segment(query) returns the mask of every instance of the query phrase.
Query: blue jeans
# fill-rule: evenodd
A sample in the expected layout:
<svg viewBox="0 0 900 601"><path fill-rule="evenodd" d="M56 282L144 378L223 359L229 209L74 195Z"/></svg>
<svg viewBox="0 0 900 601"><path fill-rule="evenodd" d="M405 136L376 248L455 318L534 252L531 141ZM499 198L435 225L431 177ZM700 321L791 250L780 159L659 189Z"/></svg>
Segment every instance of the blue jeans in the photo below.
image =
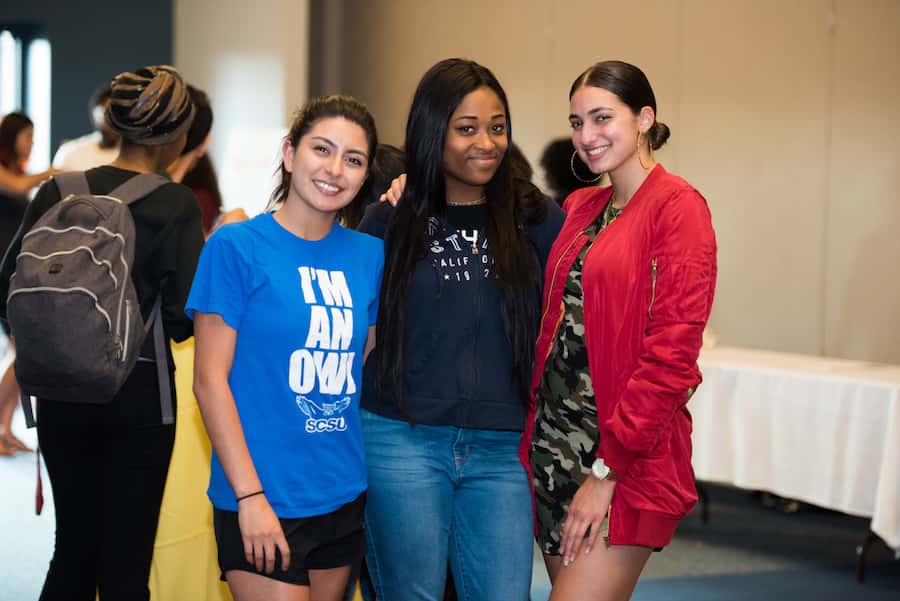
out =
<svg viewBox="0 0 900 601"><path fill-rule="evenodd" d="M528 601L531 582L533 518L527 475L517 457L520 433L410 424L361 410L369 483L365 516L368 548L368 566L379 601L441 601L449 562L460 601Z"/></svg>

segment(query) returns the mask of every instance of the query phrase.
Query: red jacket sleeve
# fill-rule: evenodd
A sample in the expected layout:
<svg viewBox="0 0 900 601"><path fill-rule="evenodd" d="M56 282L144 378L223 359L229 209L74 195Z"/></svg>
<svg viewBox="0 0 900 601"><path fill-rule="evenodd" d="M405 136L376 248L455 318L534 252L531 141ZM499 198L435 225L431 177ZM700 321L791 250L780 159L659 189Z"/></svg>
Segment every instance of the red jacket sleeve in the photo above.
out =
<svg viewBox="0 0 900 601"><path fill-rule="evenodd" d="M687 401L689 390L699 384L701 377L697 361L702 342L702 335L710 313L716 282L716 243L709 210L703 197L693 189L687 188L675 192L660 208L654 233L651 258L656 260L655 289L651 296L647 326L644 332L641 353L637 364L617 402L611 417L602 424L598 454L618 473L625 474L635 459L650 452L667 434L676 413Z"/></svg>

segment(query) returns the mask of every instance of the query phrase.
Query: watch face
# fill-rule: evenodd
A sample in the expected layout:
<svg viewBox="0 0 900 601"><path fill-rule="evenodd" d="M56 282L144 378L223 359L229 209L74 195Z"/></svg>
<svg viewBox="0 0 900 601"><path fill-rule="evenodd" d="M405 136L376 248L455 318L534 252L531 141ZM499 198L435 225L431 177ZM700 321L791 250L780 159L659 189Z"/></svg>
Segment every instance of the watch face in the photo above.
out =
<svg viewBox="0 0 900 601"><path fill-rule="evenodd" d="M598 458L593 462L591 470L595 477L601 480L606 478L610 471L610 467L606 466L603 460Z"/></svg>

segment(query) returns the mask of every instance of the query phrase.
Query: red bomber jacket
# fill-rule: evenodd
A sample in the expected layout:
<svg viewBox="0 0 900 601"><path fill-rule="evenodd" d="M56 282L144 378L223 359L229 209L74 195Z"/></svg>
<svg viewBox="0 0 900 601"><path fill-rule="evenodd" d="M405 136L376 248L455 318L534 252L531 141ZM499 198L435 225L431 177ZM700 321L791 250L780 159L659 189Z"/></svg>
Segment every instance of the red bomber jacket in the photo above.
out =
<svg viewBox="0 0 900 601"><path fill-rule="evenodd" d="M599 234L585 257L582 272L585 336L589 368L595 393L600 439L598 454L621 478L616 486L609 514L610 544L662 547L669 543L680 519L692 509L697 499L691 459L691 418L686 406L691 392L702 380L697 361L714 294L717 270L715 237L706 200L684 180L656 165L617 219ZM535 396L563 314L562 294L570 268L588 239L583 232L599 215L612 193L609 187L580 189L566 199L567 218L551 250L546 268L542 315L531 385L530 408L520 448L520 459L531 477L529 457L536 407Z"/></svg>

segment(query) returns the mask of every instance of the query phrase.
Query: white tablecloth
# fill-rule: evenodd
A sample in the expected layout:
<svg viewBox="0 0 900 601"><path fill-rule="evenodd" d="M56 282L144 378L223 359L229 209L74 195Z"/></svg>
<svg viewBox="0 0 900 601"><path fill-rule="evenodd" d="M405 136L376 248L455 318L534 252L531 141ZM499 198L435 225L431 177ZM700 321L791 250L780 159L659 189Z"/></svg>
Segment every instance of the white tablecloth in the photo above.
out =
<svg viewBox="0 0 900 601"><path fill-rule="evenodd" d="M726 347L719 347L701 352L700 364L705 379L688 405L694 418L694 467L698 479L771 492L856 516L872 517L871 529L896 550L900 547L900 366L896 366Z"/></svg>

